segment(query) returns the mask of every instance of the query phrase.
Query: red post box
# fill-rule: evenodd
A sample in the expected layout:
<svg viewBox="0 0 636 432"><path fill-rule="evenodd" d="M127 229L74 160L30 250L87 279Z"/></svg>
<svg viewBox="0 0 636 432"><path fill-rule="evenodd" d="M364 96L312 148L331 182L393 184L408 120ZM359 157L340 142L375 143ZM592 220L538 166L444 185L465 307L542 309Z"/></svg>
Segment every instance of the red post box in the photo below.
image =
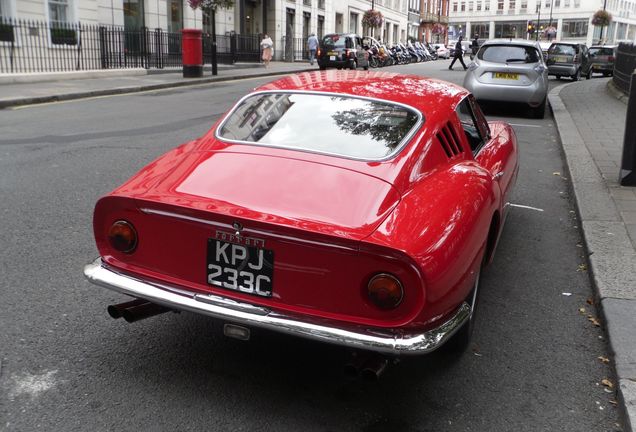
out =
<svg viewBox="0 0 636 432"><path fill-rule="evenodd" d="M203 77L203 59L202 36L202 30L196 29L182 29L182 53L183 75L184 78L188 78Z"/></svg>

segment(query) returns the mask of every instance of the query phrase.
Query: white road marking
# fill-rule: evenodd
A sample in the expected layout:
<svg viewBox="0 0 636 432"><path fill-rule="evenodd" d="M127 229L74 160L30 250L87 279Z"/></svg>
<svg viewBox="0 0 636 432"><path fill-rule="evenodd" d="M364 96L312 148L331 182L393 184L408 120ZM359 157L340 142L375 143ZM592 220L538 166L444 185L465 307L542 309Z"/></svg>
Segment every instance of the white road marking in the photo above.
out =
<svg viewBox="0 0 636 432"><path fill-rule="evenodd" d="M509 205L512 207L514 207L526 209L532 210L540 212L543 212L544 210L539 208L528 206L523 205L515 204L510 203Z"/></svg>
<svg viewBox="0 0 636 432"><path fill-rule="evenodd" d="M38 375L34 375L27 373L22 374L21 376L13 375L14 387L10 390L9 395L10 399L14 399L16 396L27 395L32 397L37 397L41 393L55 386L56 382L55 381L54 376L58 371L54 370Z"/></svg>

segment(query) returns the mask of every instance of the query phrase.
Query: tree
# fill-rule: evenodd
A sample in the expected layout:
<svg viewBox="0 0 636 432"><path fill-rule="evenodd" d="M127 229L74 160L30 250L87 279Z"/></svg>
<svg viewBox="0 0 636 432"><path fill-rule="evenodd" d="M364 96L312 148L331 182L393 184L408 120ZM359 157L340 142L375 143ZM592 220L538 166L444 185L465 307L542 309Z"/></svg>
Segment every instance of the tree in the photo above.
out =
<svg viewBox="0 0 636 432"><path fill-rule="evenodd" d="M234 0L188 0L188 3L192 10L200 9L204 12L210 13L210 17L212 26L212 36L213 40L216 40L215 35L215 14L217 9L231 8L234 4Z"/></svg>

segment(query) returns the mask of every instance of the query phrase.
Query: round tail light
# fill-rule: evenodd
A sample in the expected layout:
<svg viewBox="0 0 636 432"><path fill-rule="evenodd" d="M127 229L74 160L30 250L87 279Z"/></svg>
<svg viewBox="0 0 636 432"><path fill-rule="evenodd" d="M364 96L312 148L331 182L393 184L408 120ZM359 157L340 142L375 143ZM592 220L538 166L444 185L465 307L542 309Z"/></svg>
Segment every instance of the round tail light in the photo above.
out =
<svg viewBox="0 0 636 432"><path fill-rule="evenodd" d="M110 228L108 232L108 238L111 245L117 251L125 253L132 253L136 248L138 241L137 233L133 225L128 222L123 220L118 220Z"/></svg>
<svg viewBox="0 0 636 432"><path fill-rule="evenodd" d="M369 298L373 304L382 309L388 310L397 307L401 302L404 294L402 285L396 277L392 275L384 273L380 273L371 278L368 284L367 293Z"/></svg>

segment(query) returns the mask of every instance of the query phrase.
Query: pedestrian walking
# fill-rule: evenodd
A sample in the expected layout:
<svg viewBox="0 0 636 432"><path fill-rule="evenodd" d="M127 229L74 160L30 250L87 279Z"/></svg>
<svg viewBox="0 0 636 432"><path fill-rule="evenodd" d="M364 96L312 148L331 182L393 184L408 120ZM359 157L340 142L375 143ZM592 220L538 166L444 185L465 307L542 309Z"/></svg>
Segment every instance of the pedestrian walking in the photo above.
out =
<svg viewBox="0 0 636 432"><path fill-rule="evenodd" d="M318 39L314 33L311 33L308 38L307 43L309 54L310 65L313 65L316 53L319 43Z"/></svg>
<svg viewBox="0 0 636 432"><path fill-rule="evenodd" d="M479 35L476 34L473 39L471 45L471 54L470 59L473 60L476 55L478 50L479 50L479 43L478 41Z"/></svg>
<svg viewBox="0 0 636 432"><path fill-rule="evenodd" d="M262 51L262 59L266 67L268 67L270 62L272 59L274 52L273 42L271 38L266 34L265 34L260 44Z"/></svg>
<svg viewBox="0 0 636 432"><path fill-rule="evenodd" d="M463 57L462 41L463 39L461 35L455 45L454 57L448 69L452 70L454 64L458 59L466 71L467 67L464 62Z"/></svg>

